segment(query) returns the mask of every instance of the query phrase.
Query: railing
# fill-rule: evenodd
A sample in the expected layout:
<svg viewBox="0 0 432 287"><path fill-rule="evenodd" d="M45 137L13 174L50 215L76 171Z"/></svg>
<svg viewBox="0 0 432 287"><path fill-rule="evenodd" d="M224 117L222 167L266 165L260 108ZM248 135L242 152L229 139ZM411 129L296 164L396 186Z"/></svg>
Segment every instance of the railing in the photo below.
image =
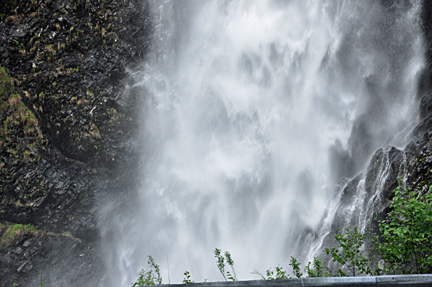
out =
<svg viewBox="0 0 432 287"><path fill-rule="evenodd" d="M305 278L278 280L260 280L246 281L224 282L194 283L192 287L274 287L309 286L342 286L346 287L357 286L383 286L387 287L394 286L432 286L432 274L428 274L424 275L392 275L378 276L356 277L339 277ZM185 284L170 284L169 287L185 287Z"/></svg>

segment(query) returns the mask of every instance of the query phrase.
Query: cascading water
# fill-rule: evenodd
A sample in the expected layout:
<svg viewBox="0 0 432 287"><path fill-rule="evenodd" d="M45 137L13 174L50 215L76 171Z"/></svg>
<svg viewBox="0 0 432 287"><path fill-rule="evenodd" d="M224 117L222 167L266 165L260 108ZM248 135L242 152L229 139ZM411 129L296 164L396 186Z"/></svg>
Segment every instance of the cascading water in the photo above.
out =
<svg viewBox="0 0 432 287"><path fill-rule="evenodd" d="M411 125L417 120L416 90L418 77L423 67L423 52L419 19L420 5L419 1L235 1L163 1L153 0L152 4L154 31L152 51L146 61L141 80L135 89L140 88L145 99L141 140L144 147L142 161L142 179L130 208L123 210L113 208L103 236L108 236L106 285L129 286L140 269L147 268L147 255L152 255L161 266L165 283L182 282L184 271L189 270L194 280L221 280L212 252L216 247L230 251L234 259L237 276L241 279L259 278L249 273L256 269L262 272L279 264L288 268L289 255L293 255L302 260L310 259L313 234L326 214L328 223L332 208L337 204L336 183L342 176L351 177L363 170L375 149L389 144L401 146L407 142Z"/></svg>

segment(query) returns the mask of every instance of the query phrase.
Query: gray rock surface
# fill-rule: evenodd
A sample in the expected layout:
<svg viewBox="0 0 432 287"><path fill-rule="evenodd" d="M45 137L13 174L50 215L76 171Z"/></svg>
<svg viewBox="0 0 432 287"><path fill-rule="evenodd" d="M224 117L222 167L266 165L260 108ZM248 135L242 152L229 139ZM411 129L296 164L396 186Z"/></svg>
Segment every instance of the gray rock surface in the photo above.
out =
<svg viewBox="0 0 432 287"><path fill-rule="evenodd" d="M131 185L130 174L136 164L134 137L137 127L139 97L128 87L134 83L127 71L132 71L142 62L148 48L151 28L147 1L131 0L83 1L79 0L37 0L33 1L7 0L0 8L0 88L2 126L0 132L0 286L38 286L42 275L45 286L84 286L97 285L103 274L104 267L99 240L97 210L104 200L114 196L117 187Z"/></svg>

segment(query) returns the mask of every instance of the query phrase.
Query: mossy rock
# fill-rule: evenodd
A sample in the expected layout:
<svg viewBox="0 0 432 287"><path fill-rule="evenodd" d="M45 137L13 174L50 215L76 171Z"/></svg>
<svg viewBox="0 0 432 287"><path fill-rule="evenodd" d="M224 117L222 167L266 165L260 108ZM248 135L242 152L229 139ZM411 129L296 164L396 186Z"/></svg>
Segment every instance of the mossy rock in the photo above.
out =
<svg viewBox="0 0 432 287"><path fill-rule="evenodd" d="M0 96L2 99L7 96L10 92L14 90L14 83L13 78L10 77L7 73L5 68L4 67L0 67Z"/></svg>
<svg viewBox="0 0 432 287"><path fill-rule="evenodd" d="M16 245L18 241L25 237L29 238L39 236L43 234L43 231L37 230L33 225L29 224L25 225L21 224L14 224L7 222L3 222L5 223L0 223L0 251L4 250L12 246Z"/></svg>

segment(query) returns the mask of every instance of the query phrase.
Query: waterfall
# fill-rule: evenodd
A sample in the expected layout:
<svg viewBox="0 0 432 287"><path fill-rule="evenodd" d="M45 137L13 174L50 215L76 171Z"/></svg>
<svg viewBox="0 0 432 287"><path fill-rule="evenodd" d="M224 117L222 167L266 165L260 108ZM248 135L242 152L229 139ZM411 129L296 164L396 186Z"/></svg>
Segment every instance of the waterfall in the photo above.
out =
<svg viewBox="0 0 432 287"><path fill-rule="evenodd" d="M147 255L152 255L161 266L164 283L181 283L184 271L189 270L194 281L222 281L212 251L217 247L232 254L239 279L260 279L251 273L255 268L264 274L266 269L280 265L287 269L290 255L305 260L310 259L317 230L330 221L338 200L337 183L341 177L351 178L364 170L374 151L387 145L402 146L408 142L410 129L418 119L417 82L423 67L423 50L419 16L421 3L417 1L279 1L231 1L155 0L151 2L154 31L151 50L140 72L134 76L140 80L132 88L140 91L144 102L140 139L142 150L140 178L135 191L123 191L133 201L126 210L108 206L104 211L111 216L103 228L102 237L110 237L106 249L107 267L106 284L110 286L130 286L139 270L147 267Z"/></svg>

